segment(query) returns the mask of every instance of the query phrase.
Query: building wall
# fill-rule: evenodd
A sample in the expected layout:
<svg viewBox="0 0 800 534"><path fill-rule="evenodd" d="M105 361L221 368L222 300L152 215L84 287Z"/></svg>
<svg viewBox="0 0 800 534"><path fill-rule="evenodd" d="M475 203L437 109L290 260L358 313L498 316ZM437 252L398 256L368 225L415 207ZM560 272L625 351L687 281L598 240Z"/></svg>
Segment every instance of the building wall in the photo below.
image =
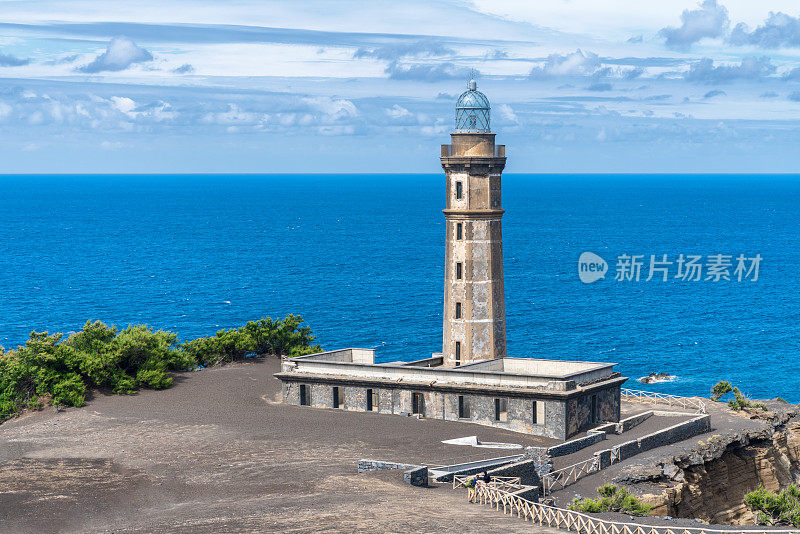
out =
<svg viewBox="0 0 800 534"><path fill-rule="evenodd" d="M620 388L613 387L586 393L579 397L570 399L567 403L567 435L571 436L582 431L595 427L604 422L620 421ZM597 398L597 411L594 418L592 418L592 398L595 394Z"/></svg>
<svg viewBox="0 0 800 534"><path fill-rule="evenodd" d="M588 424L590 395L567 401L506 396L499 397L469 393L462 394L470 405L469 418L459 418L459 393L398 387L394 388L371 388L378 393L378 402L373 411L385 414L412 414L412 393L422 393L425 405L424 417L468 422L557 439L565 439L594 424ZM367 387L339 385L340 397L340 409L350 411L367 411ZM619 421L619 387L615 395L612 387L598 393L598 412L609 416L606 420ZM311 395L311 407L333 408L333 384L306 382ZM299 405L300 401L299 387L301 383L283 382L283 398L285 403ZM495 398L504 398L507 404L507 417L505 421L495 421ZM533 423L534 401L541 403L536 424Z"/></svg>

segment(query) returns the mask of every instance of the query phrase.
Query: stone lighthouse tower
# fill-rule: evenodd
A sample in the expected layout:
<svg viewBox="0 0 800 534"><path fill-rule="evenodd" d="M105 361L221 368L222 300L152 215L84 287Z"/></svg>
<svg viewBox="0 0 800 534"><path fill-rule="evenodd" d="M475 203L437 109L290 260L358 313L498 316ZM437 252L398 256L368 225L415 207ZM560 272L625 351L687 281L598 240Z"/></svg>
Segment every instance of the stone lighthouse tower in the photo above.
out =
<svg viewBox="0 0 800 534"><path fill-rule="evenodd" d="M446 177L446 246L444 298L443 345L444 365L457 366L477 360L506 357L506 338L501 218L504 212L501 206L501 175L506 162L505 145L495 145L495 134L490 132L490 104L473 79L469 83L468 90L459 97L456 108L456 122L450 145L442 145L441 161Z"/></svg>

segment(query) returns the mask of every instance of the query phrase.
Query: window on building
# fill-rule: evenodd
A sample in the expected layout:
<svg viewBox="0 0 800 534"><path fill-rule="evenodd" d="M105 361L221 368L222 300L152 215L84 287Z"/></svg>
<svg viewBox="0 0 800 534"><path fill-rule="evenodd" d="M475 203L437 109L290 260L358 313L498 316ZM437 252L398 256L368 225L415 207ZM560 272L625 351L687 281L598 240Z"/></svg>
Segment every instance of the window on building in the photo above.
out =
<svg viewBox="0 0 800 534"><path fill-rule="evenodd" d="M532 423L535 425L540 425L544 424L545 420L545 415L544 411L545 407L543 401L533 401L533 406Z"/></svg>
<svg viewBox="0 0 800 534"><path fill-rule="evenodd" d="M299 387L300 401L300 405L305 406L311 406L310 390L309 386L305 385L300 385Z"/></svg>
<svg viewBox="0 0 800 534"><path fill-rule="evenodd" d="M378 409L378 404L377 391L372 389L366 389L366 411L374 411Z"/></svg>
<svg viewBox="0 0 800 534"><path fill-rule="evenodd" d="M461 280L463 276L463 266L462 262L457 262L456 265L456 271L455 276L457 280Z"/></svg>
<svg viewBox="0 0 800 534"><path fill-rule="evenodd" d="M461 419L467 419L471 418L471 410L470 401L468 397L461 395L458 398L458 417Z"/></svg>
<svg viewBox="0 0 800 534"><path fill-rule="evenodd" d="M462 199L463 195L463 184L461 181L457 181L456 184L456 199Z"/></svg>
<svg viewBox="0 0 800 534"><path fill-rule="evenodd" d="M461 302L456 302L455 305L455 318L457 319L461 319L462 315L462 309Z"/></svg>
<svg viewBox="0 0 800 534"><path fill-rule="evenodd" d="M500 422L507 422L507 399L503 398L495 398L495 421Z"/></svg>
<svg viewBox="0 0 800 534"><path fill-rule="evenodd" d="M460 241L463 237L463 223L457 223L456 226L456 239Z"/></svg>
<svg viewBox="0 0 800 534"><path fill-rule="evenodd" d="M332 390L332 398L333 408L340 408L341 403L340 388L338 387L333 387Z"/></svg>
<svg viewBox="0 0 800 534"><path fill-rule="evenodd" d="M455 345L455 366L460 366L461 362L461 342L456 340Z"/></svg>
<svg viewBox="0 0 800 534"><path fill-rule="evenodd" d="M412 393L412 413L424 416L425 411L424 394L422 393Z"/></svg>

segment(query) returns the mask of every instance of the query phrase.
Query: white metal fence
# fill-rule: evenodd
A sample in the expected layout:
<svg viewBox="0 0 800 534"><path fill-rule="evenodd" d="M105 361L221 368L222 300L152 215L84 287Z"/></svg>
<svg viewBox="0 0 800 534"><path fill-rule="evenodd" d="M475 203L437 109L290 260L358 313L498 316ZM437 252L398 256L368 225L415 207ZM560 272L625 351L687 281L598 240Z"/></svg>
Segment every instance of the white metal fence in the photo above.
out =
<svg viewBox="0 0 800 534"><path fill-rule="evenodd" d="M706 403L701 399L696 397L685 397L661 393L621 388L621 398L630 402L637 402L649 404L663 404L671 406L680 407L684 409L692 409L699 413L707 413Z"/></svg>

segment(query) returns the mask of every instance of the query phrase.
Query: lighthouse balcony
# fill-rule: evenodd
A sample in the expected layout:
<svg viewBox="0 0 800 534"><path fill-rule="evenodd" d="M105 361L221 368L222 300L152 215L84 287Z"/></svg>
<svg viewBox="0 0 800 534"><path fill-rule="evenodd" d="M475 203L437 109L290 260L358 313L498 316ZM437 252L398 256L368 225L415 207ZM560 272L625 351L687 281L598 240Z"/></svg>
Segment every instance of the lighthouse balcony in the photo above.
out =
<svg viewBox="0 0 800 534"><path fill-rule="evenodd" d="M475 156L482 157L506 157L505 149L505 145L495 145L492 150L487 151L483 149L476 153L472 150L464 151L462 147L455 147L449 144L443 144L441 147L441 157L455 157L468 156L475 157Z"/></svg>

